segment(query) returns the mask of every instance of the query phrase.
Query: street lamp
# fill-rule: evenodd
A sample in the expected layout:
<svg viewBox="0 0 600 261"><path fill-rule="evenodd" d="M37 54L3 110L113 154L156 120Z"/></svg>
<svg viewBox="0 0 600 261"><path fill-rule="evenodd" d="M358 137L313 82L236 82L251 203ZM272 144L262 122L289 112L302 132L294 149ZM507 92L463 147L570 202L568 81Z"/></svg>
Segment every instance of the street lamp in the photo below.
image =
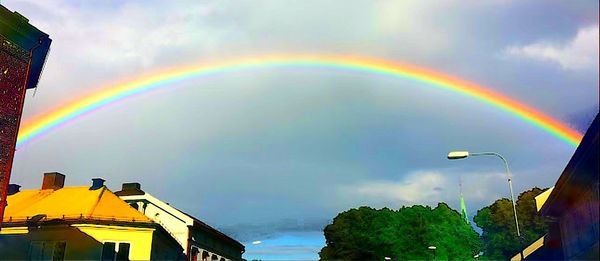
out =
<svg viewBox="0 0 600 261"><path fill-rule="evenodd" d="M512 178L507 161L503 156L495 152L489 152L471 153L467 151L453 151L448 153L447 157L449 160L453 160L466 158L470 156L495 156L501 159L505 166L511 197L511 199L516 227L517 236L521 245L521 238L518 221L516 207L512 185ZM520 253L521 255L521 259L523 259L522 244Z"/></svg>
<svg viewBox="0 0 600 261"><path fill-rule="evenodd" d="M434 246L429 246L428 249L433 251L434 259L435 261L436 259L436 249L438 249Z"/></svg>

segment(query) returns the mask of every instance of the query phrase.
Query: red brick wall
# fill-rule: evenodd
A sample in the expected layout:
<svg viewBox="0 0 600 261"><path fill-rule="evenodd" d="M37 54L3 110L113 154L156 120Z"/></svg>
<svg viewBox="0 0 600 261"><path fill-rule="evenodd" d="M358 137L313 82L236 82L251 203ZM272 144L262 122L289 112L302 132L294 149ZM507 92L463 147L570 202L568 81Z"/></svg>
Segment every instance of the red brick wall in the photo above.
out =
<svg viewBox="0 0 600 261"><path fill-rule="evenodd" d="M0 221L2 219L5 205L6 191L9 181L20 118L21 116L25 92L25 83L27 75L29 56L25 51L7 41L0 35Z"/></svg>

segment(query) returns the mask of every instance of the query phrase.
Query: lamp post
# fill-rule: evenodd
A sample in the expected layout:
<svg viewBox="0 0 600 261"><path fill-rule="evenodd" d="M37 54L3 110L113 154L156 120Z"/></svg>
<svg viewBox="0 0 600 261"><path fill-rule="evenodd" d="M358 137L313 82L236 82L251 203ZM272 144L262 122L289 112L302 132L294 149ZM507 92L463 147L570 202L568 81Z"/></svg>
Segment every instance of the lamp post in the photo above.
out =
<svg viewBox="0 0 600 261"><path fill-rule="evenodd" d="M495 152L487 152L471 153L467 151L453 151L447 154L447 158L450 160L462 159L466 158L470 156L495 156L501 159L505 166L511 198L513 209L515 223L517 236L519 240L520 245L520 249L521 261L524 257L522 247L521 236L519 227L515 201L514 196L512 185L512 176L508 164L507 160L501 155Z"/></svg>
<svg viewBox="0 0 600 261"><path fill-rule="evenodd" d="M436 249L438 249L434 246L429 246L428 249L433 251L434 259L435 261L436 259Z"/></svg>

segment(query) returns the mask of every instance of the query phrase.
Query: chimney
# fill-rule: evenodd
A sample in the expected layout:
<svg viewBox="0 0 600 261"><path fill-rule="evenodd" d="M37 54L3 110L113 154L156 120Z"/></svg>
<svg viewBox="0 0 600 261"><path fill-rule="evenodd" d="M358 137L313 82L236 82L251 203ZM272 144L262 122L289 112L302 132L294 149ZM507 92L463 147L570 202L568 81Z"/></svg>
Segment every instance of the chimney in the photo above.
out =
<svg viewBox="0 0 600 261"><path fill-rule="evenodd" d="M139 195L143 195L146 193L145 192L141 190L141 184L139 183L124 183L123 182L121 191L115 192L116 195L120 196Z"/></svg>
<svg viewBox="0 0 600 261"><path fill-rule="evenodd" d="M134 190L141 190L141 184L139 183L123 183L122 185L122 189L123 191Z"/></svg>
<svg viewBox="0 0 600 261"><path fill-rule="evenodd" d="M63 188L64 186L65 175L62 174L57 172L50 172L48 173L44 173L43 181L41 189L43 190L47 189L51 189L55 190Z"/></svg>
<svg viewBox="0 0 600 261"><path fill-rule="evenodd" d="M7 189L7 195L9 196L17 193L20 192L20 187L22 186L15 184L9 184L8 188Z"/></svg>
<svg viewBox="0 0 600 261"><path fill-rule="evenodd" d="M103 187L104 185L105 180L101 178L92 178L92 184L90 188L88 189L93 190L95 190Z"/></svg>

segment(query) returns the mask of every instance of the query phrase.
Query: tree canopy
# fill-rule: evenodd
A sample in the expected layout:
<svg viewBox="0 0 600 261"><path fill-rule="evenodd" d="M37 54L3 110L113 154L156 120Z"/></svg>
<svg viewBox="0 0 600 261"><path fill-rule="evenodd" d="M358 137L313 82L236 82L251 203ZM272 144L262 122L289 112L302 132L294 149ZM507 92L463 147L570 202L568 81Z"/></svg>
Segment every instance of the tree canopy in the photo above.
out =
<svg viewBox="0 0 600 261"><path fill-rule="evenodd" d="M499 259L508 260L516 254L523 248L527 246L544 235L546 229L544 220L537 212L534 198L545 190L536 187L520 194L516 203L520 231L523 239L523 246L519 241L516 234L516 229L511 201L505 198L497 200L492 204L479 210L473 220L478 227L482 228L483 233L481 237L483 242L484 253L483 257L487 259Z"/></svg>
<svg viewBox="0 0 600 261"><path fill-rule="evenodd" d="M334 218L333 223L325 227L324 232L326 240L326 245L319 253L321 260L383 260L386 256L396 260L432 259L434 252L427 247L432 246L437 247L435 255L439 259L470 259L481 250L482 246L478 234L461 218L461 214L444 203L440 203L434 208L419 205L393 210L387 208L379 209L364 207L353 209L340 213Z"/></svg>

